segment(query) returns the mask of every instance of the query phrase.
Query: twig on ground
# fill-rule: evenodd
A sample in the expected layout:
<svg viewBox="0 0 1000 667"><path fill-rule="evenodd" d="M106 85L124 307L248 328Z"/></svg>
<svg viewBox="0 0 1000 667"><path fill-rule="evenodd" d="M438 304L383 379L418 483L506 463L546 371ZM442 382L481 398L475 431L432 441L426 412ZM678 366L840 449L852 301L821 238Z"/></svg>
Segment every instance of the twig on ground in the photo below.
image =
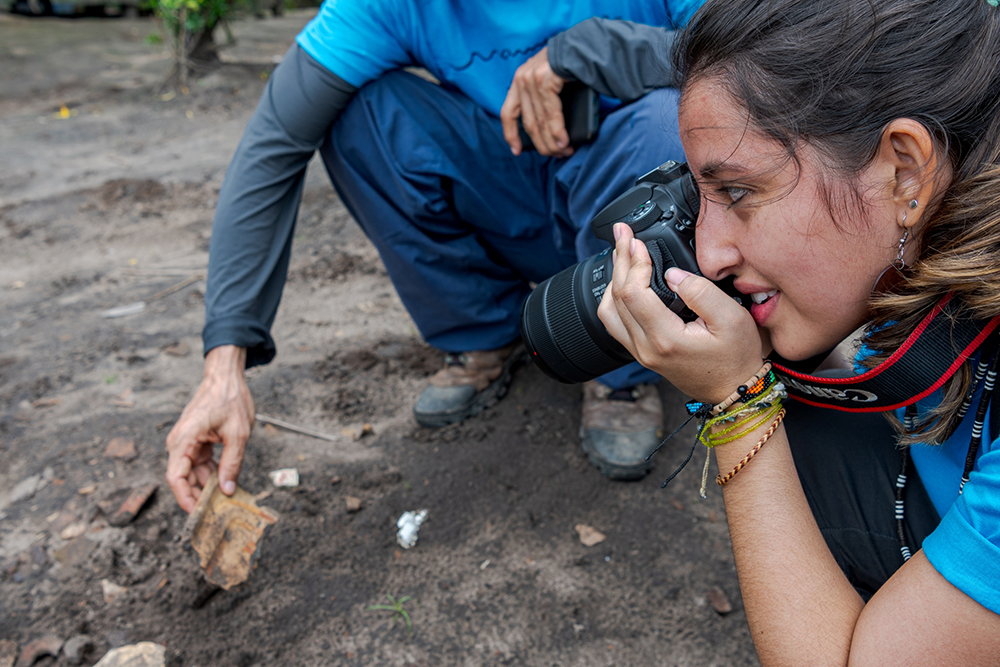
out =
<svg viewBox="0 0 1000 667"><path fill-rule="evenodd" d="M203 275L194 275L189 277L174 285L153 295L146 300L147 303L155 301L167 296L205 278Z"/></svg>
<svg viewBox="0 0 1000 667"><path fill-rule="evenodd" d="M337 436L306 428L274 418L257 413L256 420L266 424L270 424L293 432L332 442L340 442L341 438Z"/></svg>

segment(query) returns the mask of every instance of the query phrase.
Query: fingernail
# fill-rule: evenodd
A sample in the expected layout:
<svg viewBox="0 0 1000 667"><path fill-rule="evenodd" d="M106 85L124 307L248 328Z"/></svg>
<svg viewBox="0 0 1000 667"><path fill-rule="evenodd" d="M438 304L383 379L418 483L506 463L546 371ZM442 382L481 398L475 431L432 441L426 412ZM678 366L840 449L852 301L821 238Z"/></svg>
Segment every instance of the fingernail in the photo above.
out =
<svg viewBox="0 0 1000 667"><path fill-rule="evenodd" d="M613 227L613 234L616 242L620 237L622 232L621 227L622 223L616 223Z"/></svg>
<svg viewBox="0 0 1000 667"><path fill-rule="evenodd" d="M230 496L235 490L235 484L232 480L228 480L223 482L221 486L224 493Z"/></svg>
<svg viewBox="0 0 1000 667"><path fill-rule="evenodd" d="M677 286L688 276L692 274L679 268L674 267L669 269L665 273L665 278L669 288L673 291L676 291Z"/></svg>
<svg viewBox="0 0 1000 667"><path fill-rule="evenodd" d="M629 250L630 254L634 254L635 252L636 243L635 238L631 238L629 244Z"/></svg>

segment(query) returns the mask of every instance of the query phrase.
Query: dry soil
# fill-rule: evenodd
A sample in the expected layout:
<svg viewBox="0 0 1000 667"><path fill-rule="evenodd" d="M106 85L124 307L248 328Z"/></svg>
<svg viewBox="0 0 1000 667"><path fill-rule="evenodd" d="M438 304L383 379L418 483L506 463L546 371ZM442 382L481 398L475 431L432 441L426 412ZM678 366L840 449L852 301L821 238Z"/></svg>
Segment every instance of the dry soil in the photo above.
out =
<svg viewBox="0 0 1000 667"><path fill-rule="evenodd" d="M181 534L185 518L162 481L165 464L164 438L200 380L204 276L214 203L226 166L271 68L310 14L298 12L277 20L235 22L236 45L224 52L228 64L195 77L187 92L162 87L169 56L143 39L157 28L150 20L0 17L0 636L23 646L45 634L91 636L96 644L84 662L92 665L112 646L147 640L164 644L173 665L755 665L720 496L697 497L701 463L697 460L664 490L658 484L687 454L690 430L659 453L655 474L638 483L609 482L587 463L579 447L580 388L557 384L531 366L517 373L510 394L498 406L460 425L436 431L418 427L409 412L425 378L438 367L440 355L422 343L370 245L337 198L318 164L310 168L292 259L291 276L274 329L280 353L275 363L249 373L259 412L337 435L333 444L259 425L251 437L241 484L253 493L269 490L268 470L296 466L303 480L298 490L276 490L263 502L283 515L266 535L256 567L245 585L211 595ZM159 492L133 522L119 528L107 522L128 489L159 481ZM428 509L417 546L408 552L396 546L394 522L403 510ZM389 596L406 597L413 630L370 607ZM671 427L681 422L684 397L665 385L661 391ZM135 442L136 456L128 460L103 455L114 437ZM573 528L582 522L606 534L605 542L586 548ZM713 586L728 594L735 611L720 615L708 599ZM106 320L101 311L143 301L139 314ZM102 579L126 588L125 594L106 602ZM347 496L361 499L361 510L348 513ZM375 433L355 441L366 422ZM63 655L38 664L69 664Z"/></svg>

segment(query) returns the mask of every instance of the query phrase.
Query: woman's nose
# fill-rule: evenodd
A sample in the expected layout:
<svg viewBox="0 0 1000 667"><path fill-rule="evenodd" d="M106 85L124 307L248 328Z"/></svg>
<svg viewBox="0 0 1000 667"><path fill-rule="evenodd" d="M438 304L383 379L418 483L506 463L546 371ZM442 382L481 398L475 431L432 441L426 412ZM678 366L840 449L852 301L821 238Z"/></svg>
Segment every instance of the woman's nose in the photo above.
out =
<svg viewBox="0 0 1000 667"><path fill-rule="evenodd" d="M710 203L706 206L704 200L696 227L696 251L698 264L702 274L710 280L717 281L727 276L735 274L742 262L742 257L724 217L724 213Z"/></svg>

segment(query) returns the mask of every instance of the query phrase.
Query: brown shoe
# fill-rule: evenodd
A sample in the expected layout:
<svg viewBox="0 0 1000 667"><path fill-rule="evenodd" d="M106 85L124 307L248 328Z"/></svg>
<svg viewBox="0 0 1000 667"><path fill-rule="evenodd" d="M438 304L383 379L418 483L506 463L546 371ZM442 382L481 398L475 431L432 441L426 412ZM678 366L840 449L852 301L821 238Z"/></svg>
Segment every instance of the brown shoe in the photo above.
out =
<svg viewBox="0 0 1000 667"><path fill-rule="evenodd" d="M427 387L419 398L414 408L414 414L417 422L426 427L437 428L464 420L495 404L505 395L515 368L526 360L526 352L519 340L500 349L488 351L476 351L445 355L445 367L432 376Z"/></svg>
<svg viewBox="0 0 1000 667"><path fill-rule="evenodd" d="M583 410L581 428L582 446L591 462L605 475L613 479L624 480L641 479L652 469L652 463L645 460L659 443L663 436L663 425L662 403L656 386L651 384L641 384L634 387L614 391L596 381L591 381L584 384Z"/></svg>

